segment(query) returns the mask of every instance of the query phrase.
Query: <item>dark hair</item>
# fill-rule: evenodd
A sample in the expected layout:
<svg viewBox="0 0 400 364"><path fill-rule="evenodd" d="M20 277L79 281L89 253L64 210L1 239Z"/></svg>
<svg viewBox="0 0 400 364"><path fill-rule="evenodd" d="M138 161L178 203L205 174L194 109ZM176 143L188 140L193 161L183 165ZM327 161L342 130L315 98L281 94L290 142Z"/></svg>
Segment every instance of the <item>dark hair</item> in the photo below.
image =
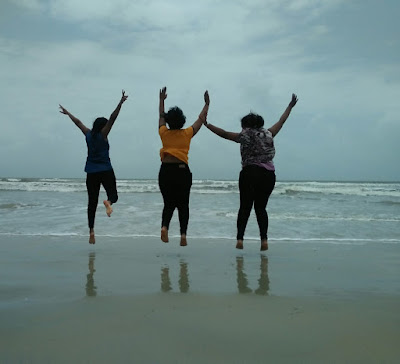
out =
<svg viewBox="0 0 400 364"><path fill-rule="evenodd" d="M186 118L182 111L179 107L175 106L176 107L171 107L167 113L165 115L165 120L168 125L170 129L181 129L185 123L186 122Z"/></svg>
<svg viewBox="0 0 400 364"><path fill-rule="evenodd" d="M264 119L260 115L250 112L252 113L250 113L242 118L241 120L241 124L242 128L260 128L264 126Z"/></svg>
<svg viewBox="0 0 400 364"><path fill-rule="evenodd" d="M99 133L106 124L108 120L107 119L103 117L99 117L93 122L93 126L91 132L92 135Z"/></svg>

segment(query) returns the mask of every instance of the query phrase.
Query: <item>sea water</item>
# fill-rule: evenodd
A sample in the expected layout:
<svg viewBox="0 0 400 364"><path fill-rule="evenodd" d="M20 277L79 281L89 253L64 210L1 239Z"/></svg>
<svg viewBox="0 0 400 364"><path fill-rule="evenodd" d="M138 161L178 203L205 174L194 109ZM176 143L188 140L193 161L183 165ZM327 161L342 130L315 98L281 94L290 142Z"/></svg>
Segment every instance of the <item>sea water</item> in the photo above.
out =
<svg viewBox="0 0 400 364"><path fill-rule="evenodd" d="M269 217L269 240L272 244L280 242L308 243L321 242L328 244L364 244L369 241L385 244L400 244L400 183L344 182L308 182L278 181L268 203L267 209ZM0 238L12 235L77 236L87 237L87 193L84 179L46 178L31 179L23 178L0 178ZM159 236L163 203L157 180L138 180L118 179L117 184L119 198L111 218L107 217L101 201L106 198L105 191L101 189L95 225L96 235L122 237ZM207 239L229 238L234 240L236 236L236 221L239 204L238 181L206 180L194 180L190 198L190 218L188 232L188 237ZM246 230L245 239L251 242L260 240L254 211L252 212ZM179 236L179 224L176 210L170 226L170 237Z"/></svg>

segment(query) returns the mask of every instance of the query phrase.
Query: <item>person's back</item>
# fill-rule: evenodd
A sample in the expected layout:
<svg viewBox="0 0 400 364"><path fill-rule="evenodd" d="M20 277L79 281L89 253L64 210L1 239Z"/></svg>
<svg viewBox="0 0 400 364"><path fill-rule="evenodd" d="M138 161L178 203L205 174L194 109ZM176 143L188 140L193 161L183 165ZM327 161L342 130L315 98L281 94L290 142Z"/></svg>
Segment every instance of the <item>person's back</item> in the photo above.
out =
<svg viewBox="0 0 400 364"><path fill-rule="evenodd" d="M162 161L167 154L171 155L177 158L184 163L188 164L188 154L190 147L190 143L193 136L193 128L191 127L184 129L169 129L164 125L159 128L159 134L162 141L163 146L159 153Z"/></svg>
<svg viewBox="0 0 400 364"><path fill-rule="evenodd" d="M85 172L89 173L93 173L112 169L111 162L109 156L109 144L107 139L105 139L101 133L97 133L93 134L91 130L85 134L88 151L87 159L85 168Z"/></svg>
<svg viewBox="0 0 400 364"><path fill-rule="evenodd" d="M242 167L249 165L257 165L261 166L268 165L268 170L274 170L273 162L272 161L275 155L274 141L271 132L261 127L262 128L244 128L240 134L239 132L239 138L242 161Z"/></svg>

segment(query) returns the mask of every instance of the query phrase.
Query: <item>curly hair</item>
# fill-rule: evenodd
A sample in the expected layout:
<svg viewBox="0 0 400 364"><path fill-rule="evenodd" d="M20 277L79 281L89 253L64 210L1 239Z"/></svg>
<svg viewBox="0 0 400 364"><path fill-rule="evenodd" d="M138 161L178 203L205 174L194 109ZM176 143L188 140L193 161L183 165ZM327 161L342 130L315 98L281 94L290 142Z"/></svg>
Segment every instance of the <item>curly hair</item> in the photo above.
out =
<svg viewBox="0 0 400 364"><path fill-rule="evenodd" d="M108 120L107 119L103 117L99 117L93 122L93 126L91 131L92 135L94 135L100 132L106 124Z"/></svg>
<svg viewBox="0 0 400 364"><path fill-rule="evenodd" d="M264 126L264 119L260 115L250 112L252 113L250 113L242 118L241 120L241 124L242 128L260 128Z"/></svg>
<svg viewBox="0 0 400 364"><path fill-rule="evenodd" d="M171 107L167 113L165 115L165 120L168 125L170 129L181 129L185 123L186 122L186 118L182 111L179 107L175 106L176 107Z"/></svg>

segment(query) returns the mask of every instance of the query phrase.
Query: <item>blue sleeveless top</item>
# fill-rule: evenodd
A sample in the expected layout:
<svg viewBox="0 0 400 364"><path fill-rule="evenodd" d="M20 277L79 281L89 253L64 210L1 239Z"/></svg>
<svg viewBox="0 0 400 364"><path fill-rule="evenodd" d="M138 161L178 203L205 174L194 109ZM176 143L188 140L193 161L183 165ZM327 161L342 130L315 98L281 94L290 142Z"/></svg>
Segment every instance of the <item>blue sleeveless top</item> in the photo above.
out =
<svg viewBox="0 0 400 364"><path fill-rule="evenodd" d="M85 172L89 173L93 173L111 170L112 168L111 162L109 156L109 144L107 140L105 140L102 134L98 133L94 136L92 136L91 131L88 131L85 136L88 150L88 154L86 163L85 168Z"/></svg>

